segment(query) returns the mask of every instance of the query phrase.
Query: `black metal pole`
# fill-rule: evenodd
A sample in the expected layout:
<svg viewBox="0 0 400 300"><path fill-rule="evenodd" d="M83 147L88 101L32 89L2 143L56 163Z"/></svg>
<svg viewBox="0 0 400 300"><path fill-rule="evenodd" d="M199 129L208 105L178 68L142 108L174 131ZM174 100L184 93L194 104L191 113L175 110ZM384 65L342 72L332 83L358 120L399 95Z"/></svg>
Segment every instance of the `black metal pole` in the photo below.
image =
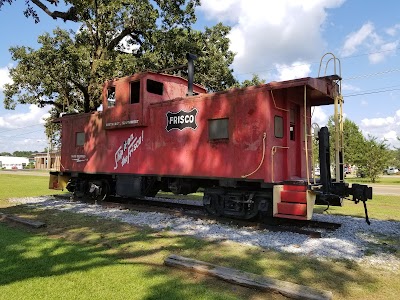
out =
<svg viewBox="0 0 400 300"><path fill-rule="evenodd" d="M194 60L198 59L197 58L197 56L193 54L187 52L186 57L188 61L188 89L187 96L191 96L194 95L193 91L194 73Z"/></svg>

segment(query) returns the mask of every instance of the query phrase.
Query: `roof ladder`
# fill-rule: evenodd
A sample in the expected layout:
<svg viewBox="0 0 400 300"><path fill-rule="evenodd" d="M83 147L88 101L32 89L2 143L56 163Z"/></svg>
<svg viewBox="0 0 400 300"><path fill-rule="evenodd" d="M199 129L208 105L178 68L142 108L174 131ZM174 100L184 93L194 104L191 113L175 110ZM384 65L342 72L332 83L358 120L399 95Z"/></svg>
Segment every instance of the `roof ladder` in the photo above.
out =
<svg viewBox="0 0 400 300"><path fill-rule="evenodd" d="M322 62L325 56L331 56L326 62L325 71L324 76L326 76L327 69L330 62L333 61L334 74L337 74L337 64L339 69L338 79L334 81L338 87L338 92L334 98L334 136L333 134L335 144L334 148L335 154L335 182L344 182L344 145L343 126L344 122L343 115L343 97L341 93L341 62L334 54L329 52L324 55L321 59L320 63L318 76L320 76Z"/></svg>

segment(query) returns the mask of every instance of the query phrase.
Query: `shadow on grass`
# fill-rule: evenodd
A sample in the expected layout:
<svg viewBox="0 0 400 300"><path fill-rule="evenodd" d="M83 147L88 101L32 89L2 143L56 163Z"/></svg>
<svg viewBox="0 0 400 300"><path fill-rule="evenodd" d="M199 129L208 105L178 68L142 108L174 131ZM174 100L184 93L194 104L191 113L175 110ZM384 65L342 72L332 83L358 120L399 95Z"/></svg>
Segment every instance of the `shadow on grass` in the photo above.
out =
<svg viewBox="0 0 400 300"><path fill-rule="evenodd" d="M0 223L0 257L4 259L0 259L0 285L4 285L30 278L60 275L80 270L85 270L110 264L110 259L101 253L103 249L93 246L89 246L75 245L62 240L48 239L37 235L35 236L17 229L10 228Z"/></svg>
<svg viewBox="0 0 400 300"><path fill-rule="evenodd" d="M172 235L167 232L157 232L147 229L137 229L123 223L75 214L16 206L1 210L6 213L25 214L38 218L48 224L47 228L34 231L35 236L11 228L12 234L8 234L6 239L1 239L0 257L11 257L12 259L0 260L0 284L2 285L32 277L40 277L56 275L114 264L142 265L148 267L142 276L148 278L162 275L162 280L148 289L146 299L182 299L201 298L224 299L235 296L238 290L232 290L232 286L218 280L191 275L187 272L173 269L163 266L163 258L172 253L216 264L316 288L328 290L343 297L349 296L349 284L360 286L373 285L378 280L355 263L350 261L324 261L286 253L282 253L253 247L244 247L231 244L219 243L178 235ZM240 290L239 298L248 298L249 290ZM220 298L215 298L216 293L223 293ZM31 254L28 249L39 248ZM53 239L42 238L43 233ZM207 292L208 288L211 284L211 290ZM195 283L201 283L199 287ZM5 230L3 225L0 229Z"/></svg>

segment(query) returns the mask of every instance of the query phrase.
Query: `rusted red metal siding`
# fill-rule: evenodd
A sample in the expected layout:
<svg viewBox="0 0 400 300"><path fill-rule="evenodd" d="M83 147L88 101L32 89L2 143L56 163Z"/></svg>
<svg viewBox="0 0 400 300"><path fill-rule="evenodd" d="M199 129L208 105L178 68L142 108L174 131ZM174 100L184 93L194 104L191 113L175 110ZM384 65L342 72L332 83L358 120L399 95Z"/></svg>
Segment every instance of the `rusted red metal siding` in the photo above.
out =
<svg viewBox="0 0 400 300"><path fill-rule="evenodd" d="M97 173L140 174L168 176L178 176L220 178L239 178L252 172L263 162L259 170L247 178L267 182L275 182L306 177L306 165L304 147L304 85L308 86L309 94L322 103L332 101L328 88L329 81L312 81L305 79L277 84L265 85L211 94L202 94L190 97L183 97L186 90L184 81L172 78L172 82L165 81L164 86L169 95L147 97L142 90L143 100L140 105L127 103L123 95L128 92L126 87L133 78L128 78L112 84L126 86L117 92L123 101L107 111L81 115L66 116L62 118L62 164L65 171ZM228 119L228 139L209 140L209 122L216 119ZM195 118L196 126L179 129L168 128L168 119L180 112L184 119L190 111L193 115L196 111ZM106 129L105 122L130 118L142 115L141 124ZM274 120L276 115L283 119L283 137L275 137ZM82 147L75 144L77 132L85 132L85 142ZM161 75L151 73L140 78L167 79ZM290 139L290 127L294 121L295 127L294 139ZM306 117L307 127L311 126L311 118ZM295 111L295 118L290 118L290 109ZM310 116L310 109L308 105L306 114ZM266 137L263 143L264 132ZM264 142L265 151L263 156Z"/></svg>

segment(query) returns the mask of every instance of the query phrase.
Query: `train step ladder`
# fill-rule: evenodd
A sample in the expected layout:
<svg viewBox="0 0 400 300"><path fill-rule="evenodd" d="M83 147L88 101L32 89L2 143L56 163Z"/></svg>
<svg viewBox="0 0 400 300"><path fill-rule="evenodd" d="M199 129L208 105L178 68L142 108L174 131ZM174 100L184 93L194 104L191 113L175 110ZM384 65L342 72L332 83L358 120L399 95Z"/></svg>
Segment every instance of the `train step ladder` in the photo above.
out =
<svg viewBox="0 0 400 300"><path fill-rule="evenodd" d="M311 219L314 206L315 202L315 194L308 190L306 185L299 185L283 184L285 185L277 186L274 190L274 200L275 204L274 213L274 217L282 218L303 220L307 220Z"/></svg>

